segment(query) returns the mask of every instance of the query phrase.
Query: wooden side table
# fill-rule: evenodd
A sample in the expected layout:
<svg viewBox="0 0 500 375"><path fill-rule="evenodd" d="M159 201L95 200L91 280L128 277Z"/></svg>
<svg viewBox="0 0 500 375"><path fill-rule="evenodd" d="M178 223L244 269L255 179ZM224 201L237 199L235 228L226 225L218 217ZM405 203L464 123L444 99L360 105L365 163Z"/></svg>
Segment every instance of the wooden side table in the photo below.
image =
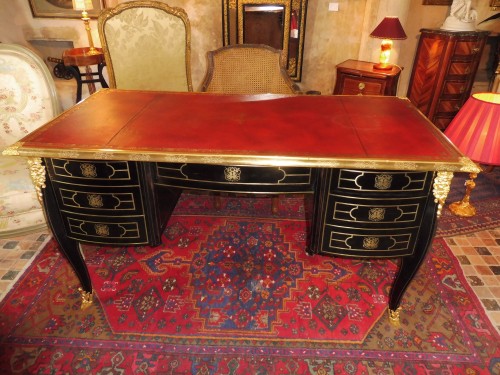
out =
<svg viewBox="0 0 500 375"><path fill-rule="evenodd" d="M398 82L402 69L396 65L390 70L378 70L373 68L374 63L354 60L346 60L337 66L337 76L333 95L372 95L395 96Z"/></svg>
<svg viewBox="0 0 500 375"><path fill-rule="evenodd" d="M104 56L101 49L97 48L99 54L89 54L90 47L86 47L82 48L76 48L65 50L63 53L63 62L67 69L71 71L77 82L77 89L76 102L80 102L82 95L82 85L86 82L89 86L89 92L92 94L95 90L94 83L100 83L102 88L108 88L108 85L103 76L102 72L105 65ZM89 67L93 65L97 65L97 72L93 72ZM80 66L85 67L86 71L82 74L80 71ZM83 75L86 78L82 78ZM94 78L96 76L99 78Z"/></svg>

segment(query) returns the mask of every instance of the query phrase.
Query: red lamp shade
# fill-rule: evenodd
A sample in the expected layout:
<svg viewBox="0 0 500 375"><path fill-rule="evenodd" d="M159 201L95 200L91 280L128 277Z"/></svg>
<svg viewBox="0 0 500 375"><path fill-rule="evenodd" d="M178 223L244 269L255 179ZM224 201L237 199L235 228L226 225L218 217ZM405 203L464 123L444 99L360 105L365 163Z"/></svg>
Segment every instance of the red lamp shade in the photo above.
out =
<svg viewBox="0 0 500 375"><path fill-rule="evenodd" d="M472 95L467 101L446 129L445 134L457 147L460 151L474 161L478 163L495 166L500 165L500 93L478 93Z"/></svg>
<svg viewBox="0 0 500 375"><path fill-rule="evenodd" d="M394 17L385 17L381 22L372 32L370 36L375 38L395 40L400 39L406 39L407 37L401 24L398 17Z"/></svg>

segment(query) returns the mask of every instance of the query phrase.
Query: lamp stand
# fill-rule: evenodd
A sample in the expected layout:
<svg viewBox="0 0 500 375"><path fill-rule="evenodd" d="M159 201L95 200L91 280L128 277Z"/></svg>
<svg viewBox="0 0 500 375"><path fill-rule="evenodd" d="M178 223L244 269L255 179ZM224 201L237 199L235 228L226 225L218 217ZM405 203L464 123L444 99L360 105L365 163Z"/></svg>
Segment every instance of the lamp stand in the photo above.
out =
<svg viewBox="0 0 500 375"><path fill-rule="evenodd" d="M373 65L374 69L381 70L391 70L393 66L394 65L389 63L389 61L393 42L391 41L393 40L385 39L384 39L381 44L381 51L379 61L380 62Z"/></svg>
<svg viewBox="0 0 500 375"><path fill-rule="evenodd" d="M83 20L89 43L89 49L88 53L89 55L93 55L100 54L100 53L94 46L92 37L91 32L90 23L90 19L86 10L85 10L83 11L82 12L82 20Z"/></svg>
<svg viewBox="0 0 500 375"><path fill-rule="evenodd" d="M470 197L471 191L475 188L475 184L474 180L477 176L477 173L470 173L469 175L470 179L465 182L466 191L464 196L461 201L455 202L449 205L449 209L451 210L453 214L463 217L471 217L476 214L476 210L474 206L470 202Z"/></svg>

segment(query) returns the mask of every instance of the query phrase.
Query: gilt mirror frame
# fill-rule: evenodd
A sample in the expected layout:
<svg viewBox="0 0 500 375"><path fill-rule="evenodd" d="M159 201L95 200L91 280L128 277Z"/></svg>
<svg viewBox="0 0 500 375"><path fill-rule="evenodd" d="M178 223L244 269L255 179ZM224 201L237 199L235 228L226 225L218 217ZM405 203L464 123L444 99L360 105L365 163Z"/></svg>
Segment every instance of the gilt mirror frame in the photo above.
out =
<svg viewBox="0 0 500 375"><path fill-rule="evenodd" d="M224 46L234 44L242 44L244 40L244 6L280 6L284 7L283 38L283 58L287 62L286 69L291 79L297 82L301 80L305 31L307 4L307 0L222 0L222 15L223 23L222 27L223 33L223 42ZM297 16L298 37L296 42L290 40L291 17L293 13Z"/></svg>

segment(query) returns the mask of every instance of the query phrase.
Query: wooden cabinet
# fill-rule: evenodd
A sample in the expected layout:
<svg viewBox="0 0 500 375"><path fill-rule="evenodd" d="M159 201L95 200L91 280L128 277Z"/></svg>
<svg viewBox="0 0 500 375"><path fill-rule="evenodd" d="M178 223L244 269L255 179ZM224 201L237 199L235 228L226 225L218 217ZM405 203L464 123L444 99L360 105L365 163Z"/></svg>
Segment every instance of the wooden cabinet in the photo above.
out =
<svg viewBox="0 0 500 375"><path fill-rule="evenodd" d="M454 32L442 30L422 29L410 79L407 95L411 102L441 130L445 130L448 125L470 95L472 87L484 46L489 32L485 31L475 32Z"/></svg>
<svg viewBox="0 0 500 375"><path fill-rule="evenodd" d="M374 63L354 60L347 60L337 66L337 76L333 95L376 95L395 96L398 82L401 72L401 68L397 66L393 66L392 70L378 70L373 68Z"/></svg>

